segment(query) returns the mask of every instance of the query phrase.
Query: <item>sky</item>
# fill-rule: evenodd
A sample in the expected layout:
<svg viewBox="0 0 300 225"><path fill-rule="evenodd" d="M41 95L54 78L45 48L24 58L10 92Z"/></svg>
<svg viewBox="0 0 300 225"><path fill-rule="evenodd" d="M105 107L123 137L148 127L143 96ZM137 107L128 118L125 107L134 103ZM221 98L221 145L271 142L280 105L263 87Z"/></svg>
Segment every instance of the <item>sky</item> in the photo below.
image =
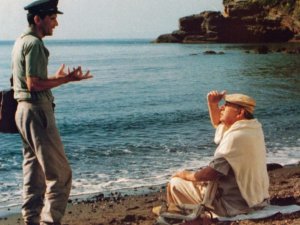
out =
<svg viewBox="0 0 300 225"><path fill-rule="evenodd" d="M219 11L223 11L222 0L60 0L58 6L59 10L65 13L58 16L58 20L59 26L55 28L52 39L117 39L146 38L155 39L161 34L170 33L178 29L178 24L179 18L199 13L206 10ZM34 0L0 0L0 40L15 40L27 27L26 12L23 8Z"/></svg>

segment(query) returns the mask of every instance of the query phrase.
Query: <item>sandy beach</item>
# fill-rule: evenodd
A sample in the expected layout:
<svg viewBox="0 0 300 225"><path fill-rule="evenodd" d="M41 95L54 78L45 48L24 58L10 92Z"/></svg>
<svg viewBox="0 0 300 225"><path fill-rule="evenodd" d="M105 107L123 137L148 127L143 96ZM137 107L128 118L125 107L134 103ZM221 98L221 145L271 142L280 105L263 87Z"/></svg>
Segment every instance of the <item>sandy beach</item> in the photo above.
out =
<svg viewBox="0 0 300 225"><path fill-rule="evenodd" d="M112 193L107 197L102 194L100 194L88 200L76 200L70 201L62 223L64 225L90 225L113 224L132 224L149 225L155 223L156 217L151 211L154 206L161 205L165 200L165 188L161 187L157 192L150 189L148 194L128 195L123 195L119 193ZM296 204L300 205L300 165L286 166L282 168L278 168L278 165L269 165L270 187L271 204L282 205ZM296 212L296 213L285 215L278 214L267 219L252 221L248 220L236 222L222 222L212 221L212 224L271 224L275 225L290 224L300 224L300 212ZM3 218L0 219L0 225L16 225L23 224L23 222L20 214L16 214Z"/></svg>

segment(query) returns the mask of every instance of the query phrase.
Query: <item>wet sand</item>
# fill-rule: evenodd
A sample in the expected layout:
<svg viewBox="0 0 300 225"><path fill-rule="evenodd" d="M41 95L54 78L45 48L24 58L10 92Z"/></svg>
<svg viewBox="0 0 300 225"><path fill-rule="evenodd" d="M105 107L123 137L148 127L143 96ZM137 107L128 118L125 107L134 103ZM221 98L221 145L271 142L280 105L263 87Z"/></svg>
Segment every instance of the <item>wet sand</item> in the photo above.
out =
<svg viewBox="0 0 300 225"><path fill-rule="evenodd" d="M113 193L109 196L105 196L102 194L95 196L89 200L74 200L70 202L67 209L63 220L62 225L98 225L111 224L132 225L136 224L143 225L151 225L155 223L156 216L152 214L151 210L155 206L161 205L165 200L165 188L160 188L159 190L148 194L130 195L123 195L119 193ZM271 204L282 205L296 204L300 205L300 165L286 166L282 168L277 168L278 165L269 166ZM212 221L212 224L270 224L274 225L291 224L300 224L300 212L287 215L280 215L280 214L261 220L252 221L248 220L237 222L222 222ZM7 217L0 219L0 225L16 225L23 224L23 222L20 214L17 214Z"/></svg>

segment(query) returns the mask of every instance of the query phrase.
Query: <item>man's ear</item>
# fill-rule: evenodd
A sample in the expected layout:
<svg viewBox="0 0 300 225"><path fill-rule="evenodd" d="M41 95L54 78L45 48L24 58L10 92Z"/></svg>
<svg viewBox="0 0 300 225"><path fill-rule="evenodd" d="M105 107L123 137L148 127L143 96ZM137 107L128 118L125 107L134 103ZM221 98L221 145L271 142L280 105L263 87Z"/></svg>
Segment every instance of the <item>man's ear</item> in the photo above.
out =
<svg viewBox="0 0 300 225"><path fill-rule="evenodd" d="M39 24L41 20L40 16L36 15L34 17L34 22L37 26Z"/></svg>
<svg viewBox="0 0 300 225"><path fill-rule="evenodd" d="M246 112L244 108L240 108L240 113L238 115L239 118L245 118L245 114Z"/></svg>

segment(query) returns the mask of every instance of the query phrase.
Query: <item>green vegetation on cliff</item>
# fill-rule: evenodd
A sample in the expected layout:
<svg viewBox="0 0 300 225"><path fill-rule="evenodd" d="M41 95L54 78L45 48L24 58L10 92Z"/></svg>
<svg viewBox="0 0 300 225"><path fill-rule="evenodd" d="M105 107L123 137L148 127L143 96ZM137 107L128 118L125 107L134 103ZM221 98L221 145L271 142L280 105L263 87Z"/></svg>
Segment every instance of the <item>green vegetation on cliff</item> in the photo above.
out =
<svg viewBox="0 0 300 225"><path fill-rule="evenodd" d="M234 5L235 7L250 8L263 8L267 11L271 10L269 9L274 9L279 12L283 15L288 15L292 17L292 19L299 20L300 20L300 1L298 0L223 0L223 4L226 6L227 5Z"/></svg>
<svg viewBox="0 0 300 225"><path fill-rule="evenodd" d="M261 6L267 6L272 7L277 6L275 7L285 8L289 10L293 10L297 4L297 0L224 0L223 3L224 5L233 4L239 4L247 6L248 5L257 4Z"/></svg>
<svg viewBox="0 0 300 225"><path fill-rule="evenodd" d="M248 2L257 3L264 7L276 8L277 9L283 13L292 15L295 19L299 20L300 18L300 1L298 0L253 0Z"/></svg>
<svg viewBox="0 0 300 225"><path fill-rule="evenodd" d="M252 0L252 2L256 2L264 6L272 6L270 7L278 6L280 8L285 9L289 11L294 9L296 4L296 0Z"/></svg>

